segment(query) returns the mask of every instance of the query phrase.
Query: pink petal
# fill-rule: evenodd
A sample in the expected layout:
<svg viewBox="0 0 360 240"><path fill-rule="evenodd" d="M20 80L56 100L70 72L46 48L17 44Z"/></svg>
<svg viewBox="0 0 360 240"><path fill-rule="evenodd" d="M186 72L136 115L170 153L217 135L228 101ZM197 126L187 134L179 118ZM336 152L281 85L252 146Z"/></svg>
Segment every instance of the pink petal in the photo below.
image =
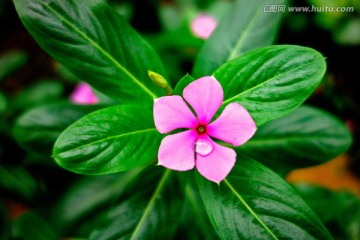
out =
<svg viewBox="0 0 360 240"><path fill-rule="evenodd" d="M214 142L214 149L212 153L204 157L198 154L197 153L196 160L196 167L200 174L209 180L218 183L224 179L229 173L233 167L235 163L236 159L236 154L234 150L220 145Z"/></svg>
<svg viewBox="0 0 360 240"><path fill-rule="evenodd" d="M154 103L154 117L155 125L157 129L160 133L167 133L173 130L181 128L193 128L197 126L197 119L186 104L184 100L179 96L167 96L156 99Z"/></svg>
<svg viewBox="0 0 360 240"><path fill-rule="evenodd" d="M212 139L211 141L211 138L205 134L198 136L198 137L195 143L195 152L201 155L202 156L206 156L210 154L213 151L214 147L214 143Z"/></svg>
<svg viewBox="0 0 360 240"><path fill-rule="evenodd" d="M217 22L215 18L213 16L205 14L199 14L191 23L191 30L194 35L202 39L206 39L210 37L210 36L217 26Z"/></svg>
<svg viewBox="0 0 360 240"><path fill-rule="evenodd" d="M196 113L199 121L202 124L208 124L213 117L216 112L221 105L223 100L223 91L221 86L215 78L210 76L206 76L199 79L191 83L184 89L183 94L185 100L189 103Z"/></svg>
<svg viewBox="0 0 360 240"><path fill-rule="evenodd" d="M82 104L86 104L84 105L91 104L95 104L99 102L98 98L96 96L90 86L86 83L82 82L77 85L73 93L71 94L70 99L73 103Z"/></svg>
<svg viewBox="0 0 360 240"><path fill-rule="evenodd" d="M162 140L159 150L158 155L158 164L170 169L181 171L189 170L194 168L195 162L195 157L194 146L197 136L196 132L193 130L187 130L189 131L182 132L167 136Z"/></svg>
<svg viewBox="0 0 360 240"><path fill-rule="evenodd" d="M256 126L254 121L251 116L247 111L247 110L237 103L231 103L227 105L219 117L213 122L207 126L207 132L210 136L221 140L231 144L237 146L241 145L249 140L254 134L256 130Z"/></svg>

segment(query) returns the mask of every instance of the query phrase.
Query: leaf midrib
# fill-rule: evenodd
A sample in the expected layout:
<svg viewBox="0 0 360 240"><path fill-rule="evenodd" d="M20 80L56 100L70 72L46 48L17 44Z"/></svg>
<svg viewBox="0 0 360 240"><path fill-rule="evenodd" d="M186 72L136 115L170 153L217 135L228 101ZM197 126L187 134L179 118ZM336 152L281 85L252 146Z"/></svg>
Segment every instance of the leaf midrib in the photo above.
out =
<svg viewBox="0 0 360 240"><path fill-rule="evenodd" d="M143 84L131 73L120 63L116 60L105 50L100 46L93 40L73 24L65 18L47 3L40 3L42 4L52 12L62 21L66 24L82 37L84 39L87 41L97 49L107 58L119 69L123 72L137 85L146 93L152 97L154 99L158 98L159 97L155 94Z"/></svg>
<svg viewBox="0 0 360 240"><path fill-rule="evenodd" d="M279 240L279 239L269 228L260 218L254 211L247 203L242 197L233 187L230 182L226 179L224 179L224 182L244 206L254 218L268 233L274 240Z"/></svg>
<svg viewBox="0 0 360 240"><path fill-rule="evenodd" d="M62 152L73 151L77 150L77 149L85 147L90 145L95 144L109 140L116 138L126 137L126 136L138 134L147 132L156 131L156 128L149 128L151 129L146 129L130 132L121 134L108 137L103 139L98 139L100 140L95 141L82 145L79 146L75 148L70 149L66 151L62 151ZM55 145L56 147L56 144Z"/></svg>
<svg viewBox="0 0 360 240"><path fill-rule="evenodd" d="M243 33L237 42L235 46L230 52L229 56L226 61L226 62L236 57L237 53L239 50L243 45L243 43L246 38L246 36L248 36L249 31L255 22L260 12L258 8L255 8L259 11L256 11L256 12L250 20L249 23L242 33Z"/></svg>
<svg viewBox="0 0 360 240"><path fill-rule="evenodd" d="M168 179L171 172L169 169L166 169L161 179L160 180L156 189L144 211L142 216L141 216L140 220L136 226L130 239L130 240L134 240L139 233L146 219L149 215L155 204L155 202L161 192L165 186L167 179Z"/></svg>
<svg viewBox="0 0 360 240"><path fill-rule="evenodd" d="M316 62L317 62L318 59L315 60L317 61L312 61L308 63L292 69L291 70L274 76L265 81L261 82L261 83L250 88L234 96L229 98L226 100L224 100L222 105L226 104L232 101L237 98L242 97L240 96L244 95L249 92L257 89L258 88L259 88L265 84L275 79L291 73L301 68L303 68Z"/></svg>

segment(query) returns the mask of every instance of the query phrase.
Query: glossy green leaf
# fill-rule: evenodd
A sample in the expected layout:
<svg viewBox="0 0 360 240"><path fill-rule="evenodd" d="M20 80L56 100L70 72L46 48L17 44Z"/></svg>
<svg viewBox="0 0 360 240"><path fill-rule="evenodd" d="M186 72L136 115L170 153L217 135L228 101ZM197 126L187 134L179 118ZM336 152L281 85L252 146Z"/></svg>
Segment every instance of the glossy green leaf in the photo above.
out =
<svg viewBox="0 0 360 240"><path fill-rule="evenodd" d="M343 153L348 149L351 143L351 136L349 131L345 124L332 115L319 109L307 106L301 106L290 114L282 118L270 122L259 127L253 138L245 144L236 148L237 151L242 152L251 157L259 161L278 173L284 175L293 169L311 166L323 163L334 158Z"/></svg>
<svg viewBox="0 0 360 240"><path fill-rule="evenodd" d="M68 170L79 173L86 174L103 174L124 171L148 163L156 158L158 149L162 135L158 133L154 125L152 112L150 108L134 105L120 105L103 109L92 113L82 118L63 132L55 143L53 154L58 164Z"/></svg>
<svg viewBox="0 0 360 240"><path fill-rule="evenodd" d="M237 58L230 61L219 68L214 74L215 78L221 83L224 91L224 99L223 106L231 102L238 102L248 110L258 126L272 120L283 116L289 113L299 106L311 94L321 81L326 69L326 64L323 56L316 51L312 49L304 47L288 45L277 45L263 48L249 52Z"/></svg>
<svg viewBox="0 0 360 240"><path fill-rule="evenodd" d="M65 79L68 82L74 83L75 84L80 82L81 80L68 69L63 65L62 65L57 62L56 63L55 68L56 72L59 76L61 79Z"/></svg>
<svg viewBox="0 0 360 240"><path fill-rule="evenodd" d="M207 180L197 173L197 181L204 204L211 221L217 232L222 239L294 239L332 239L328 232L319 219L305 203L285 181L269 169L252 159L239 155L235 166L225 180L218 185Z"/></svg>
<svg viewBox="0 0 360 240"><path fill-rule="evenodd" d="M104 209L111 205L112 202L128 188L128 185L139 177L140 171L142 169L135 169L133 170L120 173L100 176L87 176L82 178L71 186L55 208L52 210L52 220L56 225L57 228L63 231L73 228L78 229L82 222L85 222L88 226L90 216L96 215L99 211L103 213Z"/></svg>
<svg viewBox="0 0 360 240"><path fill-rule="evenodd" d="M55 240L59 239L56 236L56 235L47 221L36 214L31 212L27 212L15 220L13 228L14 235L15 239L34 240Z"/></svg>
<svg viewBox="0 0 360 240"><path fill-rule="evenodd" d="M49 80L44 80L37 83L30 86L30 87L26 88L15 96L11 101L11 107L17 109L27 108L39 105L44 105L44 103L48 104L57 100L59 100L63 93L64 89L63 85L59 81Z"/></svg>
<svg viewBox="0 0 360 240"><path fill-rule="evenodd" d="M27 56L25 53L21 52L13 52L1 56L0 59L0 82L15 71L21 67L25 64L27 60Z"/></svg>
<svg viewBox="0 0 360 240"><path fill-rule="evenodd" d="M56 140L65 129L80 118L102 107L99 106L91 105L76 105L65 102L61 102L37 107L30 109L19 117L15 123L13 131L13 134L15 138L21 145L30 150L50 156L52 151L53 146Z"/></svg>
<svg viewBox="0 0 360 240"><path fill-rule="evenodd" d="M153 100L162 94L162 90L152 83L148 76L146 71L151 70L165 76L166 74L158 56L149 44L142 39L118 13L100 0L70 0L66 1L58 0L14 0L16 9L24 25L36 40L48 53L80 78L111 97L126 102L139 102L151 105Z"/></svg>
<svg viewBox="0 0 360 240"><path fill-rule="evenodd" d="M153 167L143 174L142 181L137 181L126 193L119 197L118 201L109 212L97 229L91 234L90 239L93 240L147 239L171 239L175 231L182 208L182 201L183 199L179 183L174 172L160 168L156 169Z"/></svg>
<svg viewBox="0 0 360 240"><path fill-rule="evenodd" d="M180 79L174 90L174 95L182 95L183 93L183 89L189 84L193 81L194 81L194 78L192 77L188 74L184 76L184 77Z"/></svg>
<svg viewBox="0 0 360 240"><path fill-rule="evenodd" d="M267 7L271 5L285 5L285 0L254 0L250 1L246 0L237 0L220 21L217 28L209 38L200 52L195 63L193 73L195 77L200 77L213 74L216 69L226 62L235 58L248 51L272 44L276 35L280 21L281 16L281 12L267 12Z"/></svg>

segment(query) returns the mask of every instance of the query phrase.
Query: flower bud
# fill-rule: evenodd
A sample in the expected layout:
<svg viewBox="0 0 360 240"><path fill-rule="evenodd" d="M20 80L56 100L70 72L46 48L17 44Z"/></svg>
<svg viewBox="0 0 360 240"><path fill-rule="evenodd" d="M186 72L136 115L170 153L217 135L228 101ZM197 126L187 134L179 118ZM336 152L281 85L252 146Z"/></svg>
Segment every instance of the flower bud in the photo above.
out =
<svg viewBox="0 0 360 240"><path fill-rule="evenodd" d="M151 80L158 86L165 89L168 87L168 84L165 78L161 75L155 72L148 70L148 73Z"/></svg>
<svg viewBox="0 0 360 240"><path fill-rule="evenodd" d="M167 95L171 95L173 94L173 90L172 89L169 85L165 78L161 75L155 72L148 70L148 73L151 80L158 86L164 89Z"/></svg>

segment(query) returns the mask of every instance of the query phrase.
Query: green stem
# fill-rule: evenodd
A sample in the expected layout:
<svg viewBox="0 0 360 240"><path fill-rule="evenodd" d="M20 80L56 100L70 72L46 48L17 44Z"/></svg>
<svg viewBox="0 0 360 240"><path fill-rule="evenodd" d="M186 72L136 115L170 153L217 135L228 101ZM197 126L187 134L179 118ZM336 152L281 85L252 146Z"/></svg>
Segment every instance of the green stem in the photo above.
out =
<svg viewBox="0 0 360 240"><path fill-rule="evenodd" d="M155 204L156 200L165 186L166 182L170 175L171 171L168 169L167 169L160 180L158 185L145 210L133 233L130 239L131 240L137 239L137 235L138 235L141 229L144 224L146 219L149 215Z"/></svg>

